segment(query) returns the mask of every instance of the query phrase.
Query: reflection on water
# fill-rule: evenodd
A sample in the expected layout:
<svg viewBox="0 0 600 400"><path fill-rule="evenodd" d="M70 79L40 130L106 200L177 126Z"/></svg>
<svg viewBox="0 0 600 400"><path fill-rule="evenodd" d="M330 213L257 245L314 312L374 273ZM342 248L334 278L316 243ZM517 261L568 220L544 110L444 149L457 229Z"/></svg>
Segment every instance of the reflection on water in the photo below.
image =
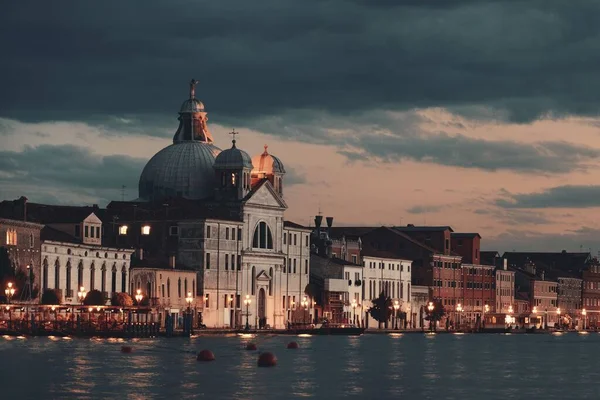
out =
<svg viewBox="0 0 600 400"><path fill-rule="evenodd" d="M600 335L565 334L560 336L542 335L422 335L418 334L390 335L365 335L361 337L290 337L273 335L252 337L260 351L247 351L244 345L251 339L240 337L198 337L187 339L98 340L45 338L0 338L0 386L4 398L59 398L64 399L109 398L119 399L208 398L244 399L335 398L486 399L524 398L529 399L596 399L600 374L594 364L600 356ZM273 368L257 368L257 358L261 351L270 351L278 357L278 365ZM214 362L196 362L196 353L203 349L209 349L217 355ZM292 340L298 340L299 350L288 350L285 345ZM124 342L133 347L132 354L121 353L120 349Z"/></svg>

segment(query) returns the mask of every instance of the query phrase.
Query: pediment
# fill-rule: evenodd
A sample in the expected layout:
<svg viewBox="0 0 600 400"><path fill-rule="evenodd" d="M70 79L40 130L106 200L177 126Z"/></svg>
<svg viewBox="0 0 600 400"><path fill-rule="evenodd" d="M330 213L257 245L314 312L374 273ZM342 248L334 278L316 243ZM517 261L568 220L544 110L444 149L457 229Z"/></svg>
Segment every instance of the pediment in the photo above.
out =
<svg viewBox="0 0 600 400"><path fill-rule="evenodd" d="M83 222L88 223L97 224L101 224L102 222L93 212L85 218Z"/></svg>
<svg viewBox="0 0 600 400"><path fill-rule="evenodd" d="M283 200L275 191L269 181L265 181L260 184L245 202L248 205L266 206L270 207L287 208L287 204Z"/></svg>
<svg viewBox="0 0 600 400"><path fill-rule="evenodd" d="M256 280L259 281L270 281L271 279L271 277L263 270L256 276Z"/></svg>

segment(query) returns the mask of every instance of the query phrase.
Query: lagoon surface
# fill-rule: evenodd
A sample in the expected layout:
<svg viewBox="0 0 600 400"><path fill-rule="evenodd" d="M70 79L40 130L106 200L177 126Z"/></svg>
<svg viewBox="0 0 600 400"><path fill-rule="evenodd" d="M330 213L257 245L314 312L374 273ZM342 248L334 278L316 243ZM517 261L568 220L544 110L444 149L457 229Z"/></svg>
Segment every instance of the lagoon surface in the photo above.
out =
<svg viewBox="0 0 600 400"><path fill-rule="evenodd" d="M321 337L260 336L250 339L239 336L222 337L202 336L192 338L144 339L126 341L135 349L130 355L119 352L124 341L97 339L25 338L0 338L0 385L3 399L100 399L218 398L229 399L349 398L460 399L598 399L600 391L600 334L592 333L585 335L571 333L560 335L506 335L478 334L464 335L444 334L364 335L360 337ZM279 364L273 368L257 368L258 352L246 351L244 347L249 340L258 344L259 350L274 352ZM205 363L196 361L196 352L206 348L216 353L216 361ZM293 340L300 344L299 350L286 350L286 344Z"/></svg>

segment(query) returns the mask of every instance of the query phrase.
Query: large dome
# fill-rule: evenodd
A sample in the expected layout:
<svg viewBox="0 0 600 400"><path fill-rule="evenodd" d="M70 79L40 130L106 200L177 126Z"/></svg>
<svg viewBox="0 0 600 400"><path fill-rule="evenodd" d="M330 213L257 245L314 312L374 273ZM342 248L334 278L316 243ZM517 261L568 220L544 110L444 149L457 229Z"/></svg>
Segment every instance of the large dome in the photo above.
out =
<svg viewBox="0 0 600 400"><path fill-rule="evenodd" d="M203 199L211 196L214 190L215 178L213 166L216 157L219 153L220 149L209 143L194 141L188 141L173 144L163 149L150 159L142 172L139 183L139 197L145 200L156 200L168 196L174 196L192 199Z"/></svg>
<svg viewBox="0 0 600 400"><path fill-rule="evenodd" d="M149 201L159 201L165 197L181 197L191 199L203 199L211 197L214 193L215 175L213 168L216 156L220 153L220 149L214 146L212 136L208 129L207 123L208 119L202 102L195 98L195 87L198 82L192 79L190 83L190 90L189 99L184 102L179 111L179 126L173 138L173 144L163 149L153 156L144 168L139 181L139 199Z"/></svg>

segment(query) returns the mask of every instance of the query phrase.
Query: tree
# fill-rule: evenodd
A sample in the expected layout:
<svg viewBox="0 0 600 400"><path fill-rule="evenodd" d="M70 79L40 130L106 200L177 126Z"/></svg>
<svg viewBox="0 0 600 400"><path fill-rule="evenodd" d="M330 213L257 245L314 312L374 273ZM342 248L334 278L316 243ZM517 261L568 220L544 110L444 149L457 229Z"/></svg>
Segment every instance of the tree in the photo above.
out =
<svg viewBox="0 0 600 400"><path fill-rule="evenodd" d="M105 305L106 301L104 297L103 293L98 290L92 290L90 291L89 291L84 299L83 304L89 306L101 306Z"/></svg>
<svg viewBox="0 0 600 400"><path fill-rule="evenodd" d="M433 329L436 330L436 326L439 321L444 317L446 313L443 305L441 300L437 299L432 301L434 308L431 312L426 308L427 315L426 315L425 319L433 323Z"/></svg>
<svg viewBox="0 0 600 400"><path fill-rule="evenodd" d="M60 305L62 302L62 295L61 291L54 289L46 289L43 293L43 294L41 298L41 304L46 305Z"/></svg>
<svg viewBox="0 0 600 400"><path fill-rule="evenodd" d="M320 290L318 286L314 283L310 283L306 285L304 292L314 303L319 304L320 302Z"/></svg>
<svg viewBox="0 0 600 400"><path fill-rule="evenodd" d="M382 292L377 299L372 300L373 306L369 308L368 312L379 324L379 328L381 328L382 323L385 323L387 328L387 323L393 313L392 308L392 302L391 298L387 296Z"/></svg>
<svg viewBox="0 0 600 400"><path fill-rule="evenodd" d="M130 307L134 305L133 300L129 294L124 292L121 292L117 293L113 293L112 297L111 298L111 304L112 306L121 307Z"/></svg>

